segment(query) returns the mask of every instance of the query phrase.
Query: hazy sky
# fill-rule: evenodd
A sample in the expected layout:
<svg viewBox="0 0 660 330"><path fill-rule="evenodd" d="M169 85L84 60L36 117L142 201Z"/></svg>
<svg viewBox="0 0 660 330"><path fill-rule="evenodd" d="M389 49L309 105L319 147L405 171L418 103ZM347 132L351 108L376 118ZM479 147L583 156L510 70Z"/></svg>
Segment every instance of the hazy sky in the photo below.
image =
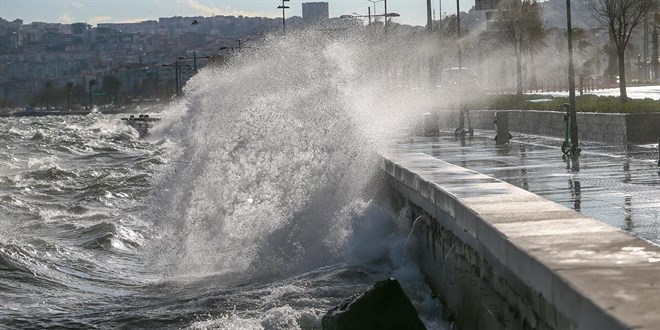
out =
<svg viewBox="0 0 660 330"><path fill-rule="evenodd" d="M283 2L276 0L242 0L238 1L226 0L0 0L0 17L7 20L23 19L25 23L37 22L59 22L63 23L86 22L93 25L105 22L134 22L162 17L181 16L239 15L250 16L281 17L281 10L275 8ZM394 19L401 23L416 25L424 25L426 20L426 0L387 0L388 11L399 13L402 17ZM354 13L367 14L367 7L375 7L369 0L328 0L331 17ZM447 14L456 13L456 0L432 0L433 9L437 12L437 8L441 4L443 12ZM291 9L287 11L287 16L302 16L302 3L323 0L292 0L286 3ZM474 4L474 0L460 0L461 11L468 11ZM377 14L383 14L383 2L375 3Z"/></svg>

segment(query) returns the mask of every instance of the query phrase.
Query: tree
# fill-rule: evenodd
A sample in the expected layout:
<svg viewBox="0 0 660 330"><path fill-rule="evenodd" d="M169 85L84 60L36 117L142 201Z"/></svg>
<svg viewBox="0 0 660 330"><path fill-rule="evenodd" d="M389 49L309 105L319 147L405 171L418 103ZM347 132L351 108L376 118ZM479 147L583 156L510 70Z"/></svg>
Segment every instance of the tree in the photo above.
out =
<svg viewBox="0 0 660 330"><path fill-rule="evenodd" d="M523 49L531 50L538 48L542 44L545 37L545 32L541 18L542 14L542 10L541 6L537 0L505 0L500 2L499 7L499 14L496 25L504 41L513 44L516 63L516 95L521 98L523 92L522 73L522 59Z"/></svg>
<svg viewBox="0 0 660 330"><path fill-rule="evenodd" d="M633 31L643 20L646 14L652 11L657 5L656 0L589 0L588 5L593 17L601 24L608 28L612 40L615 44L618 62L619 80L620 98L621 102L626 102L627 98L625 68L625 50Z"/></svg>
<svg viewBox="0 0 660 330"><path fill-rule="evenodd" d="M67 101L67 110L70 111L71 109L71 95L73 90L74 84L73 82L67 82L65 86L66 95Z"/></svg>
<svg viewBox="0 0 660 330"><path fill-rule="evenodd" d="M104 78L103 76L102 91L107 95L111 94L114 95L114 101L115 107L118 107L118 96L119 90L121 86L121 81L115 76L105 76Z"/></svg>
<svg viewBox="0 0 660 330"><path fill-rule="evenodd" d="M72 101L75 103L82 104L87 97L87 89L85 85L86 84L76 84L73 86L72 93Z"/></svg>
<svg viewBox="0 0 660 330"><path fill-rule="evenodd" d="M54 85L52 81L46 81L44 85L44 93L46 106L47 110L50 110L50 100L52 96L54 87Z"/></svg>
<svg viewBox="0 0 660 330"><path fill-rule="evenodd" d="M660 74L659 65L659 61L658 59L660 55L659 48L659 41L657 27L655 26L653 27L652 38L652 64L654 75L653 75L655 79L659 79L658 75Z"/></svg>

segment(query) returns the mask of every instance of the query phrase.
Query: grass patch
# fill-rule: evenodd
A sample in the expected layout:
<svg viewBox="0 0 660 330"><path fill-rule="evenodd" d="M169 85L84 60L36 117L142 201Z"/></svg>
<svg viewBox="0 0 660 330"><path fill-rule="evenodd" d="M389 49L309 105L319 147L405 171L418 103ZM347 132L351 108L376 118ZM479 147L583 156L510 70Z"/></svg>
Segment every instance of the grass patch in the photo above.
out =
<svg viewBox="0 0 660 330"><path fill-rule="evenodd" d="M568 102L568 97L555 97L540 95L525 95L521 98L517 98L516 95L494 95L466 105L471 109L508 110L541 110L564 111L563 108L557 108ZM620 102L619 97L609 96L582 95L576 97L576 107L578 112L619 113L660 113L660 101L649 99L630 99L625 103Z"/></svg>

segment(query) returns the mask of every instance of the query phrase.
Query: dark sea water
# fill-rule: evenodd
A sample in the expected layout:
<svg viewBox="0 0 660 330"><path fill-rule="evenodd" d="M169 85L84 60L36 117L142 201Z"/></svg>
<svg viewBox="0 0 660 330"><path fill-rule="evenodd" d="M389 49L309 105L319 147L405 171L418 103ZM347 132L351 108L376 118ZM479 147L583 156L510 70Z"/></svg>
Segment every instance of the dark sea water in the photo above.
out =
<svg viewBox="0 0 660 330"><path fill-rule="evenodd" d="M410 220L379 199L373 152L387 135L373 128L395 129L396 117L385 124L383 112L375 113L373 90L362 73L355 71L363 61L364 50L358 46L325 39L313 33L294 40L266 39L260 51L235 57L228 66L204 69L187 84L184 98L159 109L163 121L143 139L115 115L68 116L0 119L0 328L203 328L226 329L319 329L323 313L346 298L389 276L398 278L430 329L442 328L439 303L433 300L415 262L416 241L409 237ZM394 105L407 102L395 95L383 99Z"/></svg>

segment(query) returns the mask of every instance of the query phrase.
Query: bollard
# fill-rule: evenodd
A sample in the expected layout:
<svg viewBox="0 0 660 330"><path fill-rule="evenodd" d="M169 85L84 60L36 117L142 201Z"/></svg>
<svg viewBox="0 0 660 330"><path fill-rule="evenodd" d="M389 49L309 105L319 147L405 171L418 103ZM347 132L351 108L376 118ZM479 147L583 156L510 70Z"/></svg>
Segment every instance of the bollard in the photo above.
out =
<svg viewBox="0 0 660 330"><path fill-rule="evenodd" d="M459 124L454 133L457 136L463 136L466 134L465 125L465 113L463 107L461 106L459 110Z"/></svg>
<svg viewBox="0 0 660 330"><path fill-rule="evenodd" d="M508 113L504 111L500 111L496 113L496 118L497 134L495 138L496 142L496 145L507 145L511 136L508 129Z"/></svg>
<svg viewBox="0 0 660 330"><path fill-rule="evenodd" d="M471 123L470 114L469 109L465 108L467 109L464 109L466 120L467 118L467 123L468 127L467 134L469 134L471 136L475 135L474 134L474 130Z"/></svg>
<svg viewBox="0 0 660 330"><path fill-rule="evenodd" d="M437 124L435 123L433 114L429 113L423 113L422 116L423 135L426 136L432 136L437 135L438 127L437 129Z"/></svg>

